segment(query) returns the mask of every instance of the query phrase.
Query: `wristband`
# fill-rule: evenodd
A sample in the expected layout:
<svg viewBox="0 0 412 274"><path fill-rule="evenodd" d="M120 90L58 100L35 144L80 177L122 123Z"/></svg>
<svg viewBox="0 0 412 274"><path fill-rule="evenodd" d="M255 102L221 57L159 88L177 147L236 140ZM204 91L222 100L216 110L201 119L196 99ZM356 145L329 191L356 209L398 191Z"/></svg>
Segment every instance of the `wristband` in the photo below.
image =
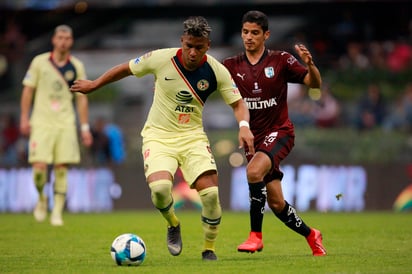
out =
<svg viewBox="0 0 412 274"><path fill-rule="evenodd" d="M90 127L89 124L85 123L87 124L81 124L81 130L82 132L89 131L90 131Z"/></svg>
<svg viewBox="0 0 412 274"><path fill-rule="evenodd" d="M248 122L245 120L241 120L239 123L239 128L244 127L245 127L249 128L249 122Z"/></svg>

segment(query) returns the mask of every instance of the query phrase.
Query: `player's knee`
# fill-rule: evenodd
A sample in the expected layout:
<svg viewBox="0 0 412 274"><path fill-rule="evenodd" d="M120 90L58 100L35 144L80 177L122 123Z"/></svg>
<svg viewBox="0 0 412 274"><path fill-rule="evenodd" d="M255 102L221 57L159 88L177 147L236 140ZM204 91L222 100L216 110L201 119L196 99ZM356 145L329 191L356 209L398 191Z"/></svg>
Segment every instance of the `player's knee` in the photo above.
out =
<svg viewBox="0 0 412 274"><path fill-rule="evenodd" d="M262 171L261 172L261 168L256 165L248 165L246 169L247 176L248 182L258 182L263 181L264 175Z"/></svg>
<svg viewBox="0 0 412 274"><path fill-rule="evenodd" d="M169 180L160 180L149 183L149 187L151 191L151 198L154 205L160 210L164 209L171 205L173 201L171 189L172 189L172 182Z"/></svg>
<svg viewBox="0 0 412 274"><path fill-rule="evenodd" d="M220 223L220 219L222 211L221 208L219 197L218 187L214 186L215 187L210 187L199 191L200 198L202 203L202 217L204 222L211 224L216 224Z"/></svg>

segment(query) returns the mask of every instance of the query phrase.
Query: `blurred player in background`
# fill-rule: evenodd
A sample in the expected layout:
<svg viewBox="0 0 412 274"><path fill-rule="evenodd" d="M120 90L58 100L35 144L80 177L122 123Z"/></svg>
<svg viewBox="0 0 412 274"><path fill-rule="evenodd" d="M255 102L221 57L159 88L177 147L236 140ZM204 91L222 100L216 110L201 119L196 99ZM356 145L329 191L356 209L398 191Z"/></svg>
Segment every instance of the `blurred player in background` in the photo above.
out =
<svg viewBox="0 0 412 274"><path fill-rule="evenodd" d="M150 189L153 204L167 221L167 245L170 253L175 256L179 255L182 250L181 228L180 222L175 213L172 192L173 176L179 166L186 181L199 193L202 205L201 217L204 233L204 244L202 252L202 260L216 260L215 243L221 218L221 209L218 191L218 182L217 169L207 136L204 131L202 120L202 110L209 95L215 91L219 92L227 104L233 108L234 114L240 126L238 138L241 147L248 146L248 151L253 152L253 136L248 126L249 112L236 87L231 78L230 74L221 63L211 56L206 54L210 46L210 41L209 37L211 30L206 19L200 16L188 18L183 24L184 28L181 38L181 48L172 48L155 50L122 64L115 66L93 81L76 81L70 89L74 92L89 93L107 84L131 75L139 77L152 73L155 77L155 84L154 99L145 124L142 130L143 144L142 151L143 155L145 176Z"/></svg>
<svg viewBox="0 0 412 274"><path fill-rule="evenodd" d="M270 50L265 47L265 41L269 38L268 19L266 15L259 11L249 11L243 16L241 34L245 51L239 55L225 59L223 63L228 68L249 108L251 130L255 137L255 153L251 153L245 146L245 153L248 161L247 172L250 200L250 220L251 230L248 239L238 247L238 252L252 252L263 250L262 231L262 226L266 200L274 214L291 229L305 237L315 256L322 256L327 254L322 244L322 235L318 230L308 227L297 214L294 207L284 200L281 184L283 174L279 169L280 163L290 152L294 144L294 127L288 117L287 94L287 82L304 84L312 88L320 88L321 78L319 71L313 62L311 54L304 45L299 44L295 46L296 51L306 66L301 65L296 58L287 52Z"/></svg>
<svg viewBox="0 0 412 274"><path fill-rule="evenodd" d="M64 25L59 25L55 29L51 42L53 46L52 51L38 55L32 61L23 81L23 89L21 99L20 130L23 135L30 136L28 160L33 169L33 179L39 194L39 200L34 210L34 216L37 221L44 221L47 216L48 205L47 198L43 191L44 186L48 179L48 165L54 165L54 204L50 218L51 225L60 226L64 224L62 217L66 199L68 164L76 164L80 162L80 151L76 126L76 115L72 99L76 97L78 116L81 127L81 137L84 145L90 146L92 142L92 136L89 129L88 118L88 97L82 94L73 95L69 89L75 80L86 78L84 66L81 61L70 54L70 50L73 44L73 35L71 27Z"/></svg>

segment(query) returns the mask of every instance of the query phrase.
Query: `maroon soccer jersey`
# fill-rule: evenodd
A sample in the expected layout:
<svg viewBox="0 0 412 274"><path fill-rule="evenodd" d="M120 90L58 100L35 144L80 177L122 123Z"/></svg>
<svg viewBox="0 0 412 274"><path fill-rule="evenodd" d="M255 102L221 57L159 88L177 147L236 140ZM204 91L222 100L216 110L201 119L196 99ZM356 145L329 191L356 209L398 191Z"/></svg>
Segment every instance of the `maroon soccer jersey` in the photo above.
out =
<svg viewBox="0 0 412 274"><path fill-rule="evenodd" d="M257 64L253 65L247 60L245 53L225 59L223 63L229 70L240 92L250 111L250 128L255 136L255 140L261 140L268 132L292 125L288 118L287 95L288 82L293 83L303 83L304 78L307 73L307 69L292 55L288 52L282 51L265 50L261 59Z"/></svg>

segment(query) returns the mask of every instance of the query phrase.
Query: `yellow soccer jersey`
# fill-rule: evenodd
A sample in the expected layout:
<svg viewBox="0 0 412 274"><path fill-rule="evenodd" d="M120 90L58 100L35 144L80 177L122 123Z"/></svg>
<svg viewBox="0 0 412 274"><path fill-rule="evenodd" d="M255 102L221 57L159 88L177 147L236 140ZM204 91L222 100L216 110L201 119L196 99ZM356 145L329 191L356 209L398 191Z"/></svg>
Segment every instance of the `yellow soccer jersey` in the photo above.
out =
<svg viewBox="0 0 412 274"><path fill-rule="evenodd" d="M142 131L142 137L161 138L172 138L175 136L183 136L191 134L203 133L202 112L206 101L209 95L215 91L219 91L227 105L231 104L242 98L228 71L223 65L210 55L206 55L199 68L194 71L189 71L184 68L181 62L181 49L177 48L155 50L135 59L130 60L129 65L132 72L136 77L141 77L147 74L153 74L155 77L155 86L153 102L149 112L147 120Z"/></svg>
<svg viewBox="0 0 412 274"><path fill-rule="evenodd" d="M65 128L75 126L76 119L73 102L73 93L68 89L76 79L86 79L86 75L84 66L80 60L72 56L67 61L66 65L59 67L55 66L51 59L51 52L38 55L33 59L23 80L23 85L35 88L35 94L30 122L32 126L44 126L56 128Z"/></svg>

